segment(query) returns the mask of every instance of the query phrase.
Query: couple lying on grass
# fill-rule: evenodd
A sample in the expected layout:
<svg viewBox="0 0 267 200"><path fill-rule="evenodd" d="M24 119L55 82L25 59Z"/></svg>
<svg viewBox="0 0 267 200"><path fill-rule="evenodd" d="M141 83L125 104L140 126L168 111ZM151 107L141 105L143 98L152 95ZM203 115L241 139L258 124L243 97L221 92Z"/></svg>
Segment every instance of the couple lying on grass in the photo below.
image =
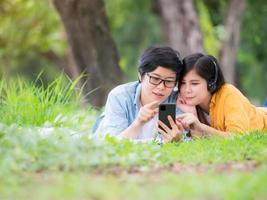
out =
<svg viewBox="0 0 267 200"><path fill-rule="evenodd" d="M109 93L105 108L104 114L99 118L94 128L97 135L108 135L132 139L153 139L158 132L165 142L179 141L186 130L189 130L191 137L219 136L226 137L238 133L242 133L254 130L263 131L267 126L267 108L260 108L252 105L246 97L234 86L225 82L221 69L216 59L212 56L198 53L187 56L181 61L179 57L179 53L169 47L151 47L145 51L141 57L138 69L138 75L139 81L125 84L116 87ZM158 120L159 103L176 103L176 121L169 117L171 128L170 128ZM163 129L158 128L159 124Z"/></svg>

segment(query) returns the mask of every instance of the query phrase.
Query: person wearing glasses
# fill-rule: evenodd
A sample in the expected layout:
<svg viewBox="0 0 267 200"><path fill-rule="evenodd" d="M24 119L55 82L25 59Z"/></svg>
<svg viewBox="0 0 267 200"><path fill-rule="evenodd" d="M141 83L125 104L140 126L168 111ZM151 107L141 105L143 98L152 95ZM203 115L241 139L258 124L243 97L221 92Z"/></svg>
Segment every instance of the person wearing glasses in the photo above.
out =
<svg viewBox="0 0 267 200"><path fill-rule="evenodd" d="M195 53L185 57L183 60L184 68L180 75L179 86L179 97L177 100L177 106L180 107L185 105L197 108L195 113L186 112L176 117L176 121L178 128L182 125L185 129L189 129L192 137L206 137L215 136L228 137L236 134L241 134L256 131L262 132L267 129L267 108L257 107L250 102L247 97L242 94L239 89L232 85L225 82L224 76L220 66L216 58L210 55L206 55L201 53ZM171 131L167 129L164 135L166 135Z"/></svg>
<svg viewBox="0 0 267 200"><path fill-rule="evenodd" d="M176 102L177 92L178 91L177 84L180 72L182 71L183 66L179 57L179 53L171 48L166 46L159 47L151 47L145 50L140 60L138 70L138 77L139 81L127 83L116 87L109 93L105 107L104 113L98 119L93 128L93 132L96 132L96 135L104 136L108 134L112 136L117 136L130 139L143 139L148 140L153 139L158 131L158 109L160 103L165 103ZM170 139L172 140L179 139L179 131Z"/></svg>

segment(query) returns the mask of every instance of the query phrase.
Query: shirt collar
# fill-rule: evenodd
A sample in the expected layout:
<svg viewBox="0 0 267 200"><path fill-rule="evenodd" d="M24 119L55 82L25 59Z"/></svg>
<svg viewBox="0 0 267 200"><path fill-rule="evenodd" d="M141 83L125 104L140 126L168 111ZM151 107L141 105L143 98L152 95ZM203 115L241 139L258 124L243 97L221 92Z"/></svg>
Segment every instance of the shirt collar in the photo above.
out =
<svg viewBox="0 0 267 200"><path fill-rule="evenodd" d="M141 89L141 85L140 82L137 86L134 99L134 103L137 109L138 108L139 110L140 106L140 101Z"/></svg>

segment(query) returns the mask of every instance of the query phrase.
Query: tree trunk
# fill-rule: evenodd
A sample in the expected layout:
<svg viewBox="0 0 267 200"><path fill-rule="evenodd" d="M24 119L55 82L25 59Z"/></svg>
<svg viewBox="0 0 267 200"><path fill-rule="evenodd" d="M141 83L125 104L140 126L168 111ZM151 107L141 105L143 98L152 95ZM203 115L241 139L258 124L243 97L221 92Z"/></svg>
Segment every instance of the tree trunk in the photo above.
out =
<svg viewBox="0 0 267 200"><path fill-rule="evenodd" d="M185 56L192 53L197 52L204 52L203 47L202 32L201 32L197 15L194 5L193 0L158 0L160 15L162 20L163 34L165 37L165 39L169 45L180 52L182 56Z"/></svg>
<svg viewBox="0 0 267 200"><path fill-rule="evenodd" d="M225 21L225 36L220 53L220 63L227 82L229 82L233 84L236 84L236 66L235 68L237 51L238 50L240 38L240 29L242 22L246 4L245 0L230 0L229 5L228 12Z"/></svg>
<svg viewBox="0 0 267 200"><path fill-rule="evenodd" d="M86 95L86 101L95 106L102 106L105 102L107 94L113 87L121 82L122 78L122 73L118 65L118 55L113 41L110 34L106 17L103 0L52 0L61 17L67 33L68 39L75 62L79 70L75 70L71 73L84 72L87 76L81 80L85 83L84 92Z"/></svg>

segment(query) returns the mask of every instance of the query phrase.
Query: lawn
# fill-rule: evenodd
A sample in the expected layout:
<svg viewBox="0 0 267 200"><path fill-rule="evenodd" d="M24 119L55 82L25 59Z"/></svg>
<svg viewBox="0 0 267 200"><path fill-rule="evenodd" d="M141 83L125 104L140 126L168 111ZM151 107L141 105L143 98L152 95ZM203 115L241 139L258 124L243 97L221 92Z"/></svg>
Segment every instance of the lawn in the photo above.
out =
<svg viewBox="0 0 267 200"><path fill-rule="evenodd" d="M93 137L91 130L92 125L99 112L91 108L83 109L77 105L77 99L72 82L68 87L61 87L62 81L57 81L47 89L22 82L11 87L4 82L0 84L1 97L0 142L0 199L107 199L267 199L267 132L263 133L254 132L247 135L240 135L230 139L217 138L201 139L185 142L160 145L155 142L134 142L126 140L119 140L109 137L103 139Z"/></svg>

